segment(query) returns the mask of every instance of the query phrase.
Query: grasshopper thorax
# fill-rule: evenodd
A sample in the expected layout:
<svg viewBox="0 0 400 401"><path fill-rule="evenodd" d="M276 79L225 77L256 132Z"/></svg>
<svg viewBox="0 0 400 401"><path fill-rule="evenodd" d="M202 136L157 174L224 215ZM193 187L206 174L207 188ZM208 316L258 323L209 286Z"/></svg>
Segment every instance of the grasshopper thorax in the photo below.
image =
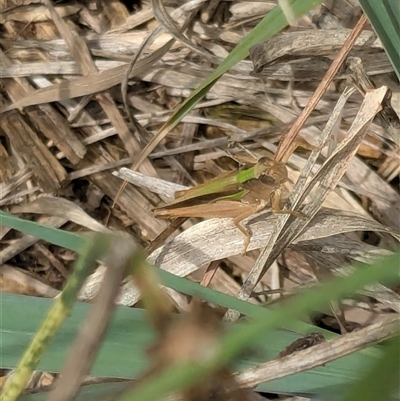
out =
<svg viewBox="0 0 400 401"><path fill-rule="evenodd" d="M274 163L272 159L265 157L263 157L259 159L257 164L254 167L254 178L258 179L268 171L270 170Z"/></svg>

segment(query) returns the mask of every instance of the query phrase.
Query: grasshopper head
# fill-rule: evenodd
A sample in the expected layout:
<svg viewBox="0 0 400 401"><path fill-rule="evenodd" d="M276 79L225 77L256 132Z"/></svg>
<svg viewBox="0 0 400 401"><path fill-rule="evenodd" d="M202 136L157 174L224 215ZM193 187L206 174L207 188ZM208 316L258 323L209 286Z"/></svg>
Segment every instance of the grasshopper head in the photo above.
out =
<svg viewBox="0 0 400 401"><path fill-rule="evenodd" d="M280 162L274 161L268 158L264 157L258 161L259 167L255 170L255 174L262 183L269 186L273 187L282 185L287 181L288 177L287 169L285 164Z"/></svg>

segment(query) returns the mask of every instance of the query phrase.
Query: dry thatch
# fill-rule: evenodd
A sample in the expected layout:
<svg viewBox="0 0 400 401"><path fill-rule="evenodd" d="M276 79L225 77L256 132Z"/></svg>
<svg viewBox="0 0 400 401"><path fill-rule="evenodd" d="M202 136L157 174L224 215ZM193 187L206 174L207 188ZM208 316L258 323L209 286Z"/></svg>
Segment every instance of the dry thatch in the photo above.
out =
<svg viewBox="0 0 400 401"><path fill-rule="evenodd" d="M53 11L39 1L0 1L2 13L0 73L2 79L0 135L1 173L0 201L3 210L52 226L74 231L120 229L128 231L143 245L155 239L170 223L154 218L152 209L170 197L177 187L162 189L158 178L190 187L237 166L226 154L227 147L233 153L239 151L238 142L260 155L271 156L276 150L278 142L308 102L332 61L360 16L357 0L327 1L299 20L284 32L252 52L252 57L239 63L219 80L207 95L134 174L123 170L136 160L141 150L177 107L275 5L275 1L253 2L239 1L169 0L155 10L148 0L128 6L121 1L59 1ZM399 164L396 140L399 127L378 116L370 126L355 158L346 162L346 173L336 190L330 192L312 223L285 250L257 286L258 301L266 295L273 300L333 271L338 272L353 260L370 261L398 247L400 199L398 188ZM191 220L183 225L184 233L169 245L155 251L149 259L168 271L205 283L223 292L236 295L254 263L258 250L274 234L276 215L248 222L253 235L248 255L240 255L242 238L229 220L209 220L195 226ZM69 252L3 228L1 254L4 290L55 296L41 281L59 290L69 274L73 257ZM355 43L350 55L361 59L366 72L377 86L385 85L392 89L391 106L400 112L400 88L387 58L371 27L367 26ZM343 66L301 131L301 136L315 146L335 105L353 74ZM356 93L349 100L332 131L330 146L322 155L331 154L335 144L343 139L363 100L362 94ZM400 309L399 294L388 288L374 288L367 295L376 299L375 309ZM347 307L347 329L364 324L370 317L369 306L359 303ZM305 164L306 153L295 153L288 163L289 180L285 188L289 194ZM103 271L99 269L82 292L82 300L94 297ZM126 283L119 302L134 306L139 296L131 283ZM117 197L122 181L128 175L137 185L130 185ZM152 32L151 41L137 62L130 64ZM33 273L27 284L24 274L17 266ZM185 303L179 295L170 292L177 304ZM171 21L179 27L188 25L184 36ZM222 260L222 269L216 269L215 260ZM209 280L210 266L213 261L214 275ZM330 178L328 170L321 180Z"/></svg>

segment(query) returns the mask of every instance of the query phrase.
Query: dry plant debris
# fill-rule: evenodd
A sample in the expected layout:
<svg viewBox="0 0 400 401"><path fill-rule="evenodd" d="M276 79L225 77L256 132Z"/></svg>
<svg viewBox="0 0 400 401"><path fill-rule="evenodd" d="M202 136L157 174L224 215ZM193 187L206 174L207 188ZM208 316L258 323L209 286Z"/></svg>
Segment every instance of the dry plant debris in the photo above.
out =
<svg viewBox="0 0 400 401"><path fill-rule="evenodd" d="M141 244L149 246L170 224L155 218L152 209L173 198L174 192L238 167L226 153L239 154L239 143L261 156L273 157L282 136L287 133L309 100L362 14L357 0L330 0L313 10L271 40L252 49L250 56L224 75L197 106L142 164L136 173L120 167L128 167L181 102L270 10L277 2L169 0L162 3L166 10L153 8L157 1L125 2L71 1L49 2L0 0L1 19L0 48L1 95L0 142L1 171L0 194L1 209L51 226L77 232L89 229L104 232L116 229L127 231ZM316 146L324 133L329 140L327 148L312 154L315 164L304 174L308 153L298 152L289 159L286 192L299 202L302 193L292 189L299 178L331 186L321 202L314 204L313 217L300 234L300 221L290 222L268 262L277 261L250 292L261 294L256 301L280 302L306 285L329 278L331 274L343 274L353 260L368 263L397 249L400 237L399 154L400 87L379 41L368 22L350 50L350 58L340 69L302 127L299 135ZM165 235L154 244L148 259L172 273L202 282L216 289L237 296L260 251L276 233L279 217L262 213L246 223L252 234L248 255L239 255L243 240L230 219L188 220L182 226L181 233L168 242ZM70 252L2 227L0 239L1 281L2 291L52 297L61 289L69 273L75 256ZM341 304L347 325L367 326L370 320L400 310L399 290L378 286L364 291L364 298ZM387 86L380 114L362 129L362 137L354 132L357 143L344 159L340 148L368 92ZM128 280L122 286L118 303L133 306L140 298L136 287ZM81 300L90 300L96 295L105 269L99 268L82 291ZM154 36L132 68L127 69L151 31ZM132 181L118 198L116 208L111 208L123 180ZM181 309L188 303L171 290L168 294ZM341 163L341 181L335 182L334 166ZM178 26L188 25L187 33L177 32L171 20ZM357 91L348 92L353 84ZM330 114L337 108L335 119ZM312 203L310 193L305 200Z"/></svg>

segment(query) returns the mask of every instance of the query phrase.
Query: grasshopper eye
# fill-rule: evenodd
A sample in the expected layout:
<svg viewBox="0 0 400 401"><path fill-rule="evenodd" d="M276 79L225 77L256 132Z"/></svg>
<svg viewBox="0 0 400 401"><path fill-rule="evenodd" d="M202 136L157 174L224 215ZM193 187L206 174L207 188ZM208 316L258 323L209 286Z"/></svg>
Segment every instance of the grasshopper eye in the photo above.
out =
<svg viewBox="0 0 400 401"><path fill-rule="evenodd" d="M276 179L270 175L263 175L265 174L261 175L259 179L263 184L268 185L275 185L276 183Z"/></svg>

